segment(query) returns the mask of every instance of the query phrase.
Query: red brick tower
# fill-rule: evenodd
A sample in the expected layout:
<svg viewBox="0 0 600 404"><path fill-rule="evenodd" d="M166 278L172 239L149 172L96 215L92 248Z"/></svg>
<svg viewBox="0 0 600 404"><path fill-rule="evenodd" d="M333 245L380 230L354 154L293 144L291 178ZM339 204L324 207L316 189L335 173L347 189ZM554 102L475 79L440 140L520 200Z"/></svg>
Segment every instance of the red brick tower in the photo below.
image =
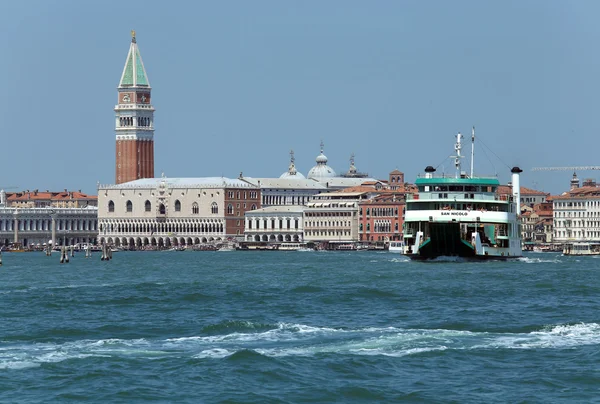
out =
<svg viewBox="0 0 600 404"><path fill-rule="evenodd" d="M125 65L118 88L118 103L115 107L116 117L116 184L127 182L143 178L154 178L154 109L151 103L151 89L137 44L135 34L132 30L132 38Z"/></svg>

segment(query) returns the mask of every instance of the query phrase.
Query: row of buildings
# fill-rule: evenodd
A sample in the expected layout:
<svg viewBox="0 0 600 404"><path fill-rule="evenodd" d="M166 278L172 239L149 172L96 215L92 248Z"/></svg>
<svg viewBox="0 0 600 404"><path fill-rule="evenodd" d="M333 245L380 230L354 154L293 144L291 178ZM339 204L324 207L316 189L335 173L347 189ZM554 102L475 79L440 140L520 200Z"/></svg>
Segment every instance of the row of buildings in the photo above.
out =
<svg viewBox="0 0 600 404"><path fill-rule="evenodd" d="M97 196L89 195L76 191L67 191L55 192L34 190L8 193L0 189L0 246L17 245L32 248L43 248L49 242L55 245L70 245L80 243L96 243L98 234L98 217Z"/></svg>
<svg viewBox="0 0 600 404"><path fill-rule="evenodd" d="M160 248L235 240L248 243L308 242L325 244L332 248L350 243L384 243L402 238L403 212L407 195L417 191L414 186L405 182L403 173L394 169L385 180L374 179L356 169L352 155L348 172L339 175L328 165L323 143L315 164L305 176L296 169L293 150L288 168L280 177L270 178L247 177L240 173L238 178L213 177L181 178L154 177L154 111L150 84L133 30L131 42L117 90L117 103L114 107L115 117L115 184L99 185L97 197L71 191L57 192L26 191L11 193L0 192L0 243L39 247L46 244L107 243L130 248ZM559 243L573 240L600 239L600 192L594 181L586 181L581 188L575 175L569 192L554 197L542 192L521 187L522 233L525 245Z"/></svg>
<svg viewBox="0 0 600 404"><path fill-rule="evenodd" d="M121 184L99 186L99 205L98 214L99 242L134 248L184 246L231 240L262 243L307 242L338 244L357 242L385 243L390 240L399 240L402 235L402 218L406 194L414 192L414 187L403 182L403 174L395 169L388 180L380 181L366 178L328 177L324 182L303 178L291 178L284 173L280 178L250 178L241 176L235 179L222 177L141 179Z"/></svg>

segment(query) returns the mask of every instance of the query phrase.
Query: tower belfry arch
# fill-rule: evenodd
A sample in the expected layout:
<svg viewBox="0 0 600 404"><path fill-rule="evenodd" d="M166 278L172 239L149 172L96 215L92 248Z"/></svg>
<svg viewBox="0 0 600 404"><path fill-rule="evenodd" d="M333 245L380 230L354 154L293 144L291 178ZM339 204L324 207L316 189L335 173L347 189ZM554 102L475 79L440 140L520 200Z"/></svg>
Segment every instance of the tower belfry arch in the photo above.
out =
<svg viewBox="0 0 600 404"><path fill-rule="evenodd" d="M132 181L137 179L154 177L154 108L151 103L151 89L148 78L137 43L136 34L132 29L130 47L118 87L118 102L114 109L116 114L115 130L116 134L116 184Z"/></svg>

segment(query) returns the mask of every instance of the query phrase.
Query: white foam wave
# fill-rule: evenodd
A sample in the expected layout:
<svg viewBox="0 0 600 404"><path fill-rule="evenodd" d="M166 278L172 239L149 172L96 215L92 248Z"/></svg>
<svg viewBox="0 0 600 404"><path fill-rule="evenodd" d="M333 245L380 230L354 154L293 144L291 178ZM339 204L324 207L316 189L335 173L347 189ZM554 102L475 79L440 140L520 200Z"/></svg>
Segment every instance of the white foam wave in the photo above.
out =
<svg viewBox="0 0 600 404"><path fill-rule="evenodd" d="M254 333L234 333L230 335L178 337L161 340L135 339L110 339L73 341L61 344L45 343L23 344L19 345L3 342L0 348L0 369L25 369L45 363L55 363L67 360L103 357L136 357L150 360L157 357L170 356L215 359L225 358L242 350L252 350L263 355L272 357L313 356L319 354L402 357L451 350L541 349L560 349L591 345L600 345L600 324L594 323L562 324L549 326L537 331L526 333L494 333L439 329L404 329L393 327L369 327L353 329L342 329L282 323L275 329Z"/></svg>
<svg viewBox="0 0 600 404"><path fill-rule="evenodd" d="M516 259L518 260L518 261L531 264L532 263L561 263L562 261L557 258L553 259L545 259L534 257L536 258L528 257L520 257Z"/></svg>
<svg viewBox="0 0 600 404"><path fill-rule="evenodd" d="M5 369L18 369L16 370L27 369L37 367L38 367L42 366L38 363L27 361L9 361L5 362L0 362L0 370Z"/></svg>
<svg viewBox="0 0 600 404"><path fill-rule="evenodd" d="M216 358L217 359L226 357L230 356L236 352L234 351L230 351L226 349L213 348L213 349L204 350L199 353L195 355L193 355L193 358L199 359L210 358Z"/></svg>

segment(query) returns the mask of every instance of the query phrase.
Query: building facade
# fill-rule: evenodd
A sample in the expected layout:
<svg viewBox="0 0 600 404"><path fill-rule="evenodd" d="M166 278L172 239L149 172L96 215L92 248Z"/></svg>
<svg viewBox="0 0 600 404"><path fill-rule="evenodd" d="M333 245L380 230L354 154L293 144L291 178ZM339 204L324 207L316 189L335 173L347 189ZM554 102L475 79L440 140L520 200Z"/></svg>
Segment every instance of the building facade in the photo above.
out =
<svg viewBox="0 0 600 404"><path fill-rule="evenodd" d="M245 212L261 208L261 200L260 189L240 180L220 177L186 178L164 178L142 179L123 184L100 186L98 196L99 242L134 249L150 247L162 248L172 246L185 246L225 240L230 238L243 239Z"/></svg>
<svg viewBox="0 0 600 404"><path fill-rule="evenodd" d="M334 249L343 244L354 243L359 240L359 231L358 206L360 201L367 198L367 193L363 192L330 192L320 194L312 201L307 204L304 213L304 238L306 242L325 244Z"/></svg>
<svg viewBox="0 0 600 404"><path fill-rule="evenodd" d="M118 88L118 100L114 110L116 114L116 183L118 184L144 178L154 178L154 109L151 103L151 89L134 33L132 30L132 38L125 65Z"/></svg>
<svg viewBox="0 0 600 404"><path fill-rule="evenodd" d="M303 206L273 206L248 212L246 212L245 221L245 242L266 242L274 244L288 242L303 242L304 238L303 223Z"/></svg>
<svg viewBox="0 0 600 404"><path fill-rule="evenodd" d="M397 192L385 192L373 198L359 202L359 241L380 244L385 244L391 241L402 240L403 213L405 206L405 194Z"/></svg>
<svg viewBox="0 0 600 404"><path fill-rule="evenodd" d="M553 231L553 243L559 243L585 241L589 241L600 242L600 188L595 186L586 186L578 188L574 188L567 192L561 195L552 197L554 230Z"/></svg>
<svg viewBox="0 0 600 404"><path fill-rule="evenodd" d="M55 245L72 245L80 243L95 244L98 231L97 218L97 196L83 194L78 191L50 192L28 191L9 193L0 190L0 246L8 246L12 244L18 244L28 249L41 248L49 242Z"/></svg>

